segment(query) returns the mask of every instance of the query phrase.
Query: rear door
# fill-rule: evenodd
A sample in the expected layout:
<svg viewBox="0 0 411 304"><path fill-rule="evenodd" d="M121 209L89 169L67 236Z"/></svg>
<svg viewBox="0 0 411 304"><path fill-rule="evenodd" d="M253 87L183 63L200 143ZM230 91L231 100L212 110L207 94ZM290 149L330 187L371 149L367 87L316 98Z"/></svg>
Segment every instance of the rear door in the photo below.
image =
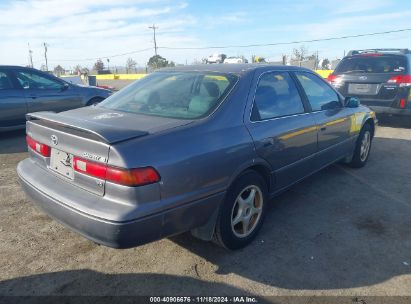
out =
<svg viewBox="0 0 411 304"><path fill-rule="evenodd" d="M333 83L340 93L346 96L354 96L360 98L361 103L371 106L394 106L401 92L401 90L397 84L388 82L391 78L396 76L406 74L408 69L406 57L402 55L372 54L366 54L362 55L357 55L343 59L336 69L335 74L338 75L338 80Z"/></svg>
<svg viewBox="0 0 411 304"><path fill-rule="evenodd" d="M83 105L81 96L74 86L69 85L51 76L31 70L16 70L15 73L16 77L23 88L28 101L28 112L51 111L59 112L80 107Z"/></svg>
<svg viewBox="0 0 411 304"><path fill-rule="evenodd" d="M23 90L19 89L13 79L12 75L8 71L4 70L0 70L0 128L8 128L18 126L25 126L25 115L27 112L27 106L25 96Z"/></svg>
<svg viewBox="0 0 411 304"><path fill-rule="evenodd" d="M287 187L315 170L312 159L317 151L317 130L315 121L301 97L295 82L289 73L285 71L274 71L261 74L255 81L255 94L251 94L252 101L251 117L246 117L246 124L254 141L257 153L271 165L276 177L276 186L277 190Z"/></svg>
<svg viewBox="0 0 411 304"><path fill-rule="evenodd" d="M319 166L323 166L335 161L349 154L353 146L352 145L353 138L350 132L351 128L351 116L353 113L353 109L344 107L343 102L340 97L328 83L318 76L310 72L294 72L297 78L304 91L311 108L313 117L317 123L318 129L318 149L319 153L318 162Z"/></svg>

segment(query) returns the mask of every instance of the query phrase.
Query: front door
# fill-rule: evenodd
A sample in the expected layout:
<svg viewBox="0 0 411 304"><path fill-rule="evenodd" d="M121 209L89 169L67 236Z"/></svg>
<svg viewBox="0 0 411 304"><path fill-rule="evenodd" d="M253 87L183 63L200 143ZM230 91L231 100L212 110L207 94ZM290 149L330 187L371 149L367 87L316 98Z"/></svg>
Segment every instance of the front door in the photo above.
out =
<svg viewBox="0 0 411 304"><path fill-rule="evenodd" d="M338 94L325 81L315 74L308 72L294 72L297 78L303 88L312 110L312 114L318 126L318 162L320 166L326 165L346 156L352 151L353 141L351 130L351 121L352 109L344 107L343 102Z"/></svg>
<svg viewBox="0 0 411 304"><path fill-rule="evenodd" d="M45 74L29 70L16 70L16 77L23 88L28 100L28 112L49 111L59 112L67 110L77 108L82 106L82 100L80 95L77 91L74 86L66 84L59 80Z"/></svg>
<svg viewBox="0 0 411 304"><path fill-rule="evenodd" d="M246 124L250 132L255 144L256 152L263 158L271 164L275 178L276 190L283 189L314 171L315 169L312 163L312 159L317 151L317 130L316 123L314 119L304 103L294 80L288 72L281 71L265 72L259 78L253 98L253 105L250 119L246 118Z"/></svg>

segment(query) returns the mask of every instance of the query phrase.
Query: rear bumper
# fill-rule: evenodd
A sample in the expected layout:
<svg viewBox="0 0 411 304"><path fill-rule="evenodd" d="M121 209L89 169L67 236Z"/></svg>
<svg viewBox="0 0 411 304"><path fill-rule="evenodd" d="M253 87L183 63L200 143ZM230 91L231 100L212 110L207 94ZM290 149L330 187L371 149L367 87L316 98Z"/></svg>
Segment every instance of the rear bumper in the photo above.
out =
<svg viewBox="0 0 411 304"><path fill-rule="evenodd" d="M388 114L406 116L411 116L411 109L403 109L390 107L376 106L368 106L378 114Z"/></svg>
<svg viewBox="0 0 411 304"><path fill-rule="evenodd" d="M175 234L181 233L205 224L214 211L218 206L225 193L219 193L203 199L199 200L159 213L128 221L122 222L113 221L102 218L83 212L71 207L66 202L51 196L47 193L32 180L26 177L30 176L28 171L35 170L43 170L28 159L19 163L17 171L21 186L30 200L50 216L70 229L95 242L109 247L120 248L128 248L137 246ZM54 187L59 187L58 183L48 183ZM64 185L67 187L75 187L70 185ZM79 191L77 188L73 191ZM85 199L87 195L85 192Z"/></svg>

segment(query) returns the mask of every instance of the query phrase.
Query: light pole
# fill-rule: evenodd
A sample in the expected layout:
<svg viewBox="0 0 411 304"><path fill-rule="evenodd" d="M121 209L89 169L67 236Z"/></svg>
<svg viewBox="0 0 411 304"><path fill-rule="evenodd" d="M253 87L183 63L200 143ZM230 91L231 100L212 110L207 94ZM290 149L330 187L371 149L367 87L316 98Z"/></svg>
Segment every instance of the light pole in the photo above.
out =
<svg viewBox="0 0 411 304"><path fill-rule="evenodd" d="M43 44L44 48L44 52L46 67L47 72L48 70L48 65L47 54L48 48L47 50L48 45L44 42Z"/></svg>
<svg viewBox="0 0 411 304"><path fill-rule="evenodd" d="M155 54L157 57L157 51L156 36L156 29L157 29L159 28L155 26L155 24L153 24L153 25L148 27L149 29L153 29L154 44Z"/></svg>

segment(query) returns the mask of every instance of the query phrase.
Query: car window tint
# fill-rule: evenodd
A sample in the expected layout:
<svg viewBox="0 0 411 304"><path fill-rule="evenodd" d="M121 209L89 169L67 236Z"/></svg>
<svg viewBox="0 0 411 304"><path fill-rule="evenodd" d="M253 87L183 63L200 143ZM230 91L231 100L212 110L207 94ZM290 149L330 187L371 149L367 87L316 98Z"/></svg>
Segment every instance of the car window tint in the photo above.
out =
<svg viewBox="0 0 411 304"><path fill-rule="evenodd" d="M404 73L406 69L407 65L406 59L404 56L390 55L392 56L384 55L374 55L370 56L364 55L360 55L352 57L344 58L338 65L335 72L340 73L352 74L359 73Z"/></svg>
<svg viewBox="0 0 411 304"><path fill-rule="evenodd" d="M58 82L43 76L36 73L28 72L17 71L16 76L18 80L24 89L60 89L62 88L62 84Z"/></svg>
<svg viewBox="0 0 411 304"><path fill-rule="evenodd" d="M11 82L10 79L6 73L2 72L0 72L0 90L12 89L13 87Z"/></svg>
<svg viewBox="0 0 411 304"><path fill-rule="evenodd" d="M261 75L256 91L254 101L252 119L254 121L304 113L304 109L300 95L294 82L287 72L272 72Z"/></svg>
<svg viewBox="0 0 411 304"><path fill-rule="evenodd" d="M100 106L116 110L140 114L179 118L193 119L203 117L212 112L224 98L237 80L236 76L229 74L220 74L196 72L156 72L145 77L134 85L123 90L102 102Z"/></svg>
<svg viewBox="0 0 411 304"><path fill-rule="evenodd" d="M329 87L321 78L313 74L309 73L300 72L296 72L296 75L304 90L306 94L313 111L317 111L338 108L342 106L340 101L336 92Z"/></svg>

